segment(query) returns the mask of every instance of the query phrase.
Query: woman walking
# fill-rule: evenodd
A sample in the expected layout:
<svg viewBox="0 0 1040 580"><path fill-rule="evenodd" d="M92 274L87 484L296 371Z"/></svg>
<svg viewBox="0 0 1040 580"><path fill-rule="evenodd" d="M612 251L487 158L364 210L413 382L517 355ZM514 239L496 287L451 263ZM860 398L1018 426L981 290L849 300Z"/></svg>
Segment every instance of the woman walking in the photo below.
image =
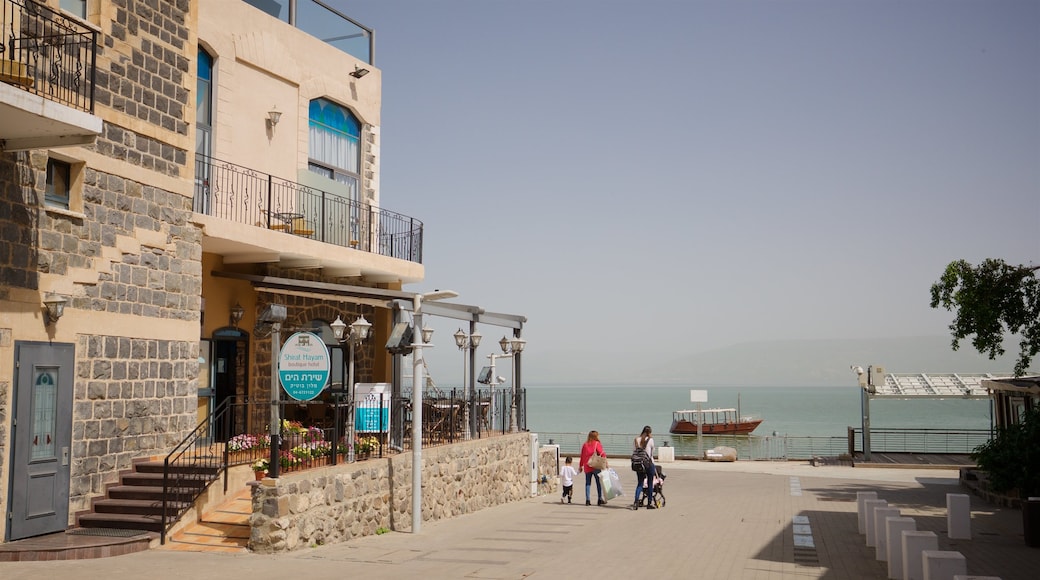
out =
<svg viewBox="0 0 1040 580"><path fill-rule="evenodd" d="M653 461L654 444L651 427L647 425L635 439L633 452L640 449L645 450L645 456L641 470L637 470L637 484L635 492L635 500L632 508L637 510L640 505L640 496L645 491L647 503L647 509L656 509L653 500L653 482L656 471Z"/></svg>
<svg viewBox="0 0 1040 580"><path fill-rule="evenodd" d="M586 481L585 485L586 505L591 505L590 495L591 487L591 481L595 479L598 499L596 505L605 505L606 503L603 498L602 487L599 477L600 470L592 467L588 463L590 458L595 455L606 457L599 437L598 431L593 430L588 433L587 441L582 445L580 457L579 470L584 471Z"/></svg>

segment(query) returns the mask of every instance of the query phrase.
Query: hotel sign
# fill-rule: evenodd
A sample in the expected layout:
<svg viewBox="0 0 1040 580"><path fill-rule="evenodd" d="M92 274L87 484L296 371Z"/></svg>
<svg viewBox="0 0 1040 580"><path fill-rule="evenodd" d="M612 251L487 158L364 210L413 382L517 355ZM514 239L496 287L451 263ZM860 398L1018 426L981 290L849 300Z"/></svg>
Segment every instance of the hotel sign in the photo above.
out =
<svg viewBox="0 0 1040 580"><path fill-rule="evenodd" d="M279 380L286 393L295 400L308 401L318 396L328 383L330 372L330 354L323 340L317 335L307 332L299 332L290 336L282 347L279 358Z"/></svg>

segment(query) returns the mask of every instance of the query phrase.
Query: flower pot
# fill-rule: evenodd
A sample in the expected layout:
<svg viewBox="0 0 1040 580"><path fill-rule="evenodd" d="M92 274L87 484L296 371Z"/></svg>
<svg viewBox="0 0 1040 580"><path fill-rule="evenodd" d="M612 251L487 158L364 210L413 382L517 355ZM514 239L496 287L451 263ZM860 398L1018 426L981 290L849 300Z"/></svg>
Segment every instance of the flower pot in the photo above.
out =
<svg viewBox="0 0 1040 580"><path fill-rule="evenodd" d="M262 480L266 475L266 471L254 471L255 479L258 481Z"/></svg>

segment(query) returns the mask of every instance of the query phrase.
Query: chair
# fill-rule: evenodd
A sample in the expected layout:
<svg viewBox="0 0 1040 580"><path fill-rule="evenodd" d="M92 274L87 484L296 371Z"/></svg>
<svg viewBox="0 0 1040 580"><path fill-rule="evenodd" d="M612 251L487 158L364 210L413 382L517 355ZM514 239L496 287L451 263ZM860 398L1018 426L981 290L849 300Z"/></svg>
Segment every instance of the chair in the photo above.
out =
<svg viewBox="0 0 1040 580"><path fill-rule="evenodd" d="M296 235L308 237L313 236L315 232L312 225L304 218L297 218L292 220L292 233Z"/></svg>

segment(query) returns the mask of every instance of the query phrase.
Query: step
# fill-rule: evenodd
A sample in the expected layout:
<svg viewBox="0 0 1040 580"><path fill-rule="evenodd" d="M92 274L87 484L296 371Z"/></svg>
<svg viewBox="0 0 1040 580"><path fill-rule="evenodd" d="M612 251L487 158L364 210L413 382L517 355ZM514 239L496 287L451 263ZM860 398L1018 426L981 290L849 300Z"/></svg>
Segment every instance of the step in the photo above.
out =
<svg viewBox="0 0 1040 580"><path fill-rule="evenodd" d="M97 513L88 513L79 517L77 523L82 528L97 528L143 530L157 532L162 531L162 521L160 516L110 513L105 514Z"/></svg>
<svg viewBox="0 0 1040 580"><path fill-rule="evenodd" d="M170 469L170 474L187 473L206 474L215 476L220 473L222 461L222 458L210 458L206 463L202 464L191 465L171 464ZM165 466L163 461L146 461L133 464L135 471L139 473L152 473L163 474Z"/></svg>
<svg viewBox="0 0 1040 580"><path fill-rule="evenodd" d="M163 505L161 500L121 499L102 499L94 502L92 510L96 513L115 513L145 515L162 515ZM187 502L168 501L166 508L168 514L177 514L192 506Z"/></svg>
<svg viewBox="0 0 1040 580"><path fill-rule="evenodd" d="M163 483L163 477L161 473L157 474L151 473L139 473L135 472L125 474L121 476L121 484L127 486L151 486L162 487ZM171 484L181 487L200 488L206 487L216 477L203 474L186 474L179 477L175 476L171 476L169 480Z"/></svg>
<svg viewBox="0 0 1040 580"><path fill-rule="evenodd" d="M162 501L163 493L163 486L123 485L117 485L108 489L108 499L115 499L144 500ZM171 488L168 492L168 501L194 502L196 489L189 488Z"/></svg>

